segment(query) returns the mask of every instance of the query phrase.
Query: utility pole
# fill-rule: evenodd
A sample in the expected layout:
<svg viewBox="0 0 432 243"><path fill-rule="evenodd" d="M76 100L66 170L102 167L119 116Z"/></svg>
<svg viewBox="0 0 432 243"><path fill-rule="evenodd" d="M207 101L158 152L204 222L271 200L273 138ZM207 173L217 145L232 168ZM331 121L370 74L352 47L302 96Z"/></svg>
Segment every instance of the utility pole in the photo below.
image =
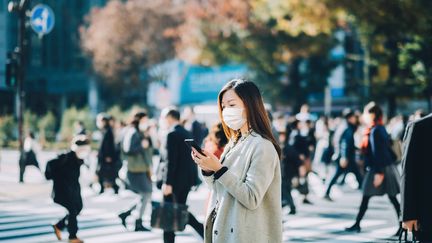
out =
<svg viewBox="0 0 432 243"><path fill-rule="evenodd" d="M8 7L8 11L11 13L15 12L18 16L18 43L15 49L14 53L17 58L16 74L17 88L16 92L17 92L18 122L19 150L22 158L23 150L23 121L24 99L25 94L24 93L25 70L27 38L26 33L26 26L27 12L30 0L21 0L19 1L10 1Z"/></svg>

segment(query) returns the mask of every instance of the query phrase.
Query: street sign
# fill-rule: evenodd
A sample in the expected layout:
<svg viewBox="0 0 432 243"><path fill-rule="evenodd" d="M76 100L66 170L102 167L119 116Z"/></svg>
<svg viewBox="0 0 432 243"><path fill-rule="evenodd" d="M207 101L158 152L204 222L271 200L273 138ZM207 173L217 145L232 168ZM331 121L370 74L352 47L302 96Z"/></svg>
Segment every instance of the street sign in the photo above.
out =
<svg viewBox="0 0 432 243"><path fill-rule="evenodd" d="M50 33L52 30L54 26L55 22L55 18L53 10L48 6L43 4L38 4L32 9L30 17L30 23L32 28L36 33L40 35L44 35Z"/></svg>

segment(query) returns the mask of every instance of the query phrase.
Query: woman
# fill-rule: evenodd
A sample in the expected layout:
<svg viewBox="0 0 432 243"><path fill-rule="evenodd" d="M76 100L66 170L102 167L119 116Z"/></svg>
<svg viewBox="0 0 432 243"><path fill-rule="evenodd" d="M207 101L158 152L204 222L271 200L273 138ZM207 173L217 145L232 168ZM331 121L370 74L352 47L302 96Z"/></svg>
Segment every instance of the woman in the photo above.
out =
<svg viewBox="0 0 432 243"><path fill-rule="evenodd" d="M246 243L253 242L282 242L281 181L280 158L281 150L272 133L269 119L267 115L259 89L253 82L235 79L225 85L219 94L218 101L219 113L225 133L230 140L225 149L220 160L213 154L204 150L204 156L194 149L192 155L194 160L201 169L205 180L212 190L205 230L205 242L209 243L230 242Z"/></svg>
<svg viewBox="0 0 432 243"><path fill-rule="evenodd" d="M372 101L364 108L363 116L365 124L369 127L366 131L364 139L361 147L364 158L367 171L363 181L363 196L359 211L354 225L346 229L346 231L353 232L360 232L361 230L360 223L366 212L370 198L373 196L380 196L387 194L395 209L398 219L400 215L400 205L396 197L396 196L400 191L399 174L395 165L395 158L391 151L390 139L383 124L383 113L380 107Z"/></svg>
<svg viewBox="0 0 432 243"><path fill-rule="evenodd" d="M147 126L148 118L146 112L139 112L134 115L134 118L130 126L125 133L122 144L122 148L125 160L127 161L127 180L128 186L131 190L140 195L140 199L138 203L134 204L130 209L124 212L119 215L123 225L126 227L126 220L128 216L130 216L132 211L139 206L139 212L135 222L135 231L151 231L142 225L142 219L147 203L151 200L152 188L151 174L152 164L153 146L149 137L145 136L144 131Z"/></svg>

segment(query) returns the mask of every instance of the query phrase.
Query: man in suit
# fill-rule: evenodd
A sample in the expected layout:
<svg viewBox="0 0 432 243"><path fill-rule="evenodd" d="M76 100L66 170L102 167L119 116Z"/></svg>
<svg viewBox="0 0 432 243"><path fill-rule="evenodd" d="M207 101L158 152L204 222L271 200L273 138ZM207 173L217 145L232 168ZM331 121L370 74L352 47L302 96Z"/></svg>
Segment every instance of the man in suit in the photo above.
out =
<svg viewBox="0 0 432 243"><path fill-rule="evenodd" d="M432 242L432 176L431 178L432 166L430 141L432 134L432 114L421 119L415 121L409 124L404 139L404 148L402 160L401 201L402 199L402 219L404 228L410 231L414 229L418 232L418 239L421 242Z"/></svg>
<svg viewBox="0 0 432 243"><path fill-rule="evenodd" d="M172 202L174 196L177 203L184 204L186 203L188 194L193 186L197 184L198 178L198 171L196 165L191 156L191 150L184 141L184 140L192 137L192 135L180 125L180 112L174 108L168 108L163 111L161 115L164 121L170 129L167 137L166 144L167 156L166 160L168 164L167 167L167 174L162 187L164 197L164 201ZM189 223L203 238L204 231L203 224L199 223L193 215L189 213ZM175 239L175 232L164 232L164 243L173 243Z"/></svg>

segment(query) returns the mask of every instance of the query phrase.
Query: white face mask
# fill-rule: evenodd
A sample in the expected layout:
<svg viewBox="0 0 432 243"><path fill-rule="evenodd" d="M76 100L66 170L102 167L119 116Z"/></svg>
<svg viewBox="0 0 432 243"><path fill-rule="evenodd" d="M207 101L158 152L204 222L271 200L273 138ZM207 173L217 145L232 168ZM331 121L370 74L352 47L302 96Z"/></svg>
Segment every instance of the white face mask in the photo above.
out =
<svg viewBox="0 0 432 243"><path fill-rule="evenodd" d="M243 108L227 107L228 108L224 108L222 112L223 119L227 126L234 130L238 130L246 123L246 119L243 116Z"/></svg>

